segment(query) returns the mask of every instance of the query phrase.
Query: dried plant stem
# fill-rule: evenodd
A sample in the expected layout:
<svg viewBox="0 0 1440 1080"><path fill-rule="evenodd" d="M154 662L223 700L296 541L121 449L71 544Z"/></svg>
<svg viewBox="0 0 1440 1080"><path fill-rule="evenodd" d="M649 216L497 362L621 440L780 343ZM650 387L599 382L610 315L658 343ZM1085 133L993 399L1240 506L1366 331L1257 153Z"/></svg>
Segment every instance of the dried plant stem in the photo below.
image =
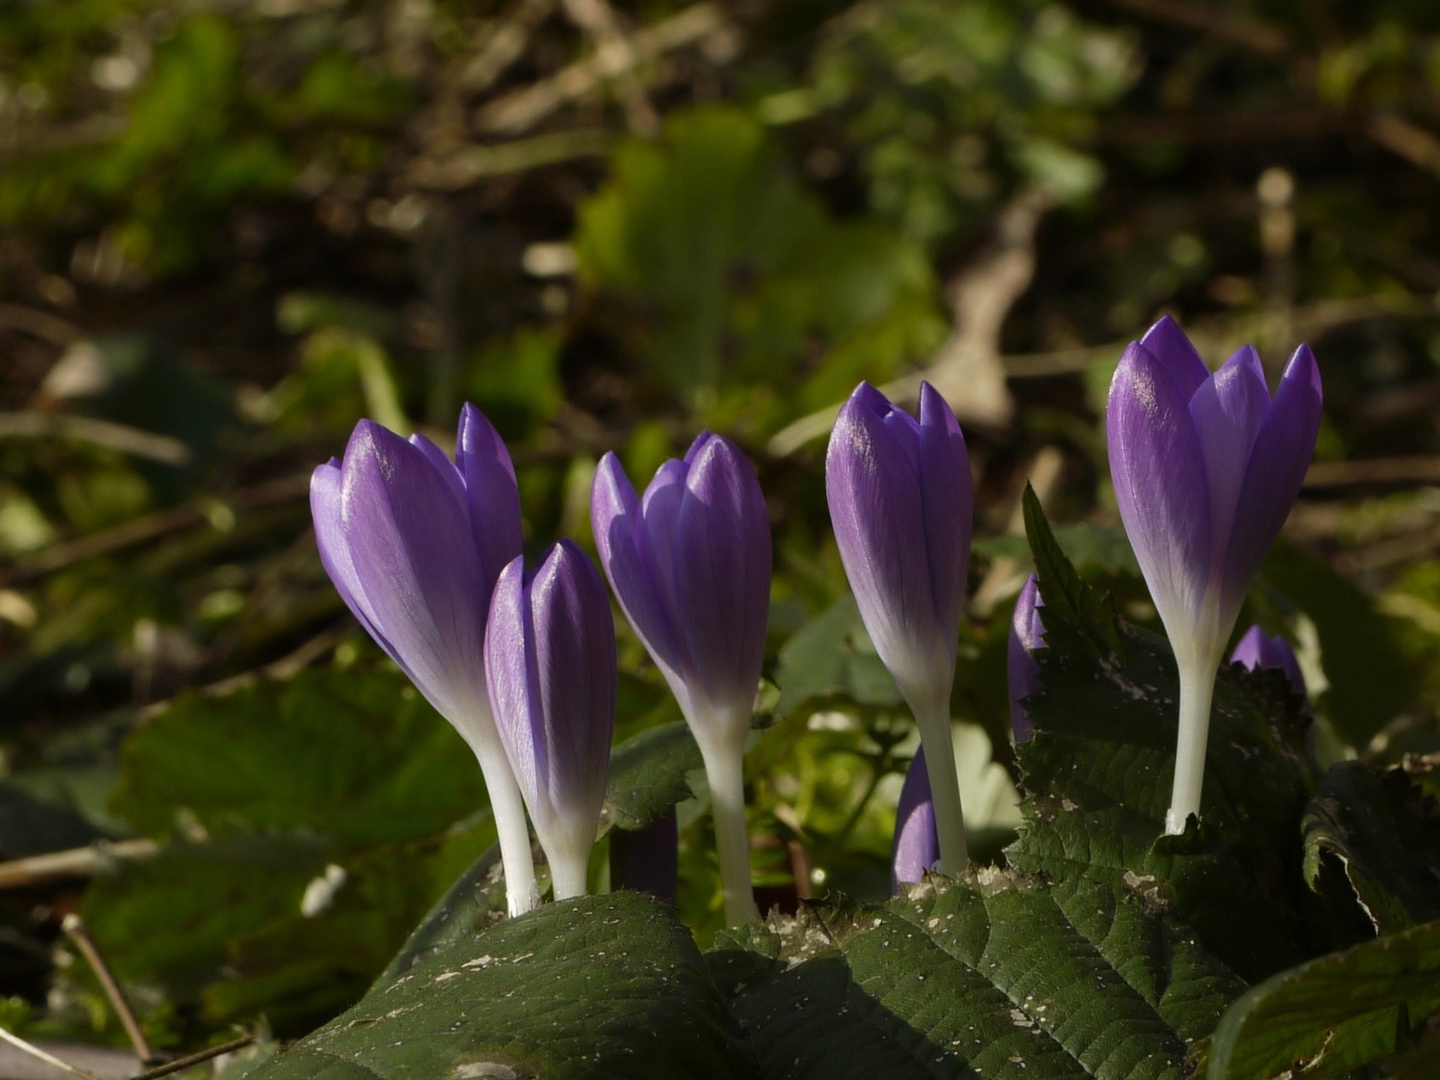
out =
<svg viewBox="0 0 1440 1080"><path fill-rule="evenodd" d="M61 928L89 963L131 1041L137 1055L144 1064L152 1064L159 1060L113 974L83 920L78 914L72 912L64 917Z"/></svg>
<svg viewBox="0 0 1440 1080"><path fill-rule="evenodd" d="M80 1077L84 1080L98 1080L94 1075L62 1060L37 1047L4 1029L0 1027L0 1038L26 1053L64 1071Z"/></svg>
<svg viewBox="0 0 1440 1080"><path fill-rule="evenodd" d="M248 1035L168 1062L138 1075L132 1080L151 1080L185 1070L193 1066L245 1047L255 1042L254 1036Z"/></svg>

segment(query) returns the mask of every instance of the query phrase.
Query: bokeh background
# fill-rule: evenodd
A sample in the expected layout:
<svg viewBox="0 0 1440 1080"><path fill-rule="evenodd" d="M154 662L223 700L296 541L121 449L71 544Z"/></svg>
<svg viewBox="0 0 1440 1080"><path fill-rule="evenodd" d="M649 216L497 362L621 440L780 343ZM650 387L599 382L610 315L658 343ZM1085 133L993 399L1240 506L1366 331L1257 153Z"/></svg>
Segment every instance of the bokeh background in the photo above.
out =
<svg viewBox="0 0 1440 1080"><path fill-rule="evenodd" d="M1440 13L1423 1L1026 0L726 0L9 0L0 19L0 860L0 1025L32 1037L124 1045L122 1025L60 921L82 913L157 1046L192 1049L246 1027L296 1037L358 998L431 904L494 840L479 771L460 741L355 626L321 569L308 519L307 478L364 416L449 443L461 402L475 401L506 435L517 465L530 554L565 533L590 546L587 494L598 457L615 450L639 482L705 428L734 437L754 459L769 499L776 553L763 728L748 758L753 867L767 907L821 894L884 895L895 795L916 740L908 714L860 628L828 526L823 487L824 442L838 404L862 377L907 402L928 377L962 417L975 466L977 539L953 710L969 819L984 857L998 858L1017 821L1003 658L1008 612L1028 566L1016 507L1029 479L1084 573L1114 589L1128 618L1159 628L1115 515L1100 420L1120 349L1163 312L1177 316L1213 365L1253 341L1273 378L1301 340L1317 350L1327 413L1307 486L1242 616L1293 641L1315 696L1318 756L1385 761L1440 746ZM704 944L722 919L702 784L681 810L681 915ZM622 619L619 739L679 715ZM603 840L591 867L597 889L609 880Z"/></svg>

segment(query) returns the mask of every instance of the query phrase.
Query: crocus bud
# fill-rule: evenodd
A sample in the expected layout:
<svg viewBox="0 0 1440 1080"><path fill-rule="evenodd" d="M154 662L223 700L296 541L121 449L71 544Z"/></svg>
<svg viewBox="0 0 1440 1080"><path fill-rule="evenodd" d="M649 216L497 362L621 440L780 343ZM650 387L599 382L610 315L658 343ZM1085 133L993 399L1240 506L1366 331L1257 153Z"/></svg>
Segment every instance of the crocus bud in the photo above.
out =
<svg viewBox="0 0 1440 1080"><path fill-rule="evenodd" d="M916 752L907 773L898 802L892 854L892 895L898 895L901 884L917 883L934 867L940 856L935 814L923 747Z"/></svg>
<svg viewBox="0 0 1440 1080"><path fill-rule="evenodd" d="M608 595L598 573L579 547L567 539L553 545L537 569L526 575L522 556L511 561L501 573L491 604L484 654L490 699L498 731L551 869L555 900L585 895L587 863L596 837L605 793L618 681L616 645Z"/></svg>
<svg viewBox="0 0 1440 1080"><path fill-rule="evenodd" d="M1040 689L1039 666L1031 651L1043 646L1043 628L1038 609L1043 606L1036 575L1031 573L1020 591L1013 614L1008 639L1007 667L1009 696L1014 737L1017 743L1026 742L1034 736L1034 728L1028 713L1022 703L1026 697Z"/></svg>
<svg viewBox="0 0 1440 1080"><path fill-rule="evenodd" d="M1122 520L1177 659L1180 678L1180 721L1174 789L1165 827L1172 834L1183 832L1188 815L1199 813L1214 676L1247 589L1294 503L1314 449L1321 416L1321 380L1312 352L1302 344L1290 359L1272 401L1258 354L1247 345L1211 375L1186 337L1167 317L1124 352L1112 382L1106 414L1111 472Z"/></svg>
<svg viewBox="0 0 1440 1080"><path fill-rule="evenodd" d="M513 469L502 440L479 411L467 404L460 422L457 465L423 435L407 440L368 420L357 424L341 461L317 467L311 480L311 505L320 559L340 595L365 629L471 746L483 771L498 830L511 915L528 910L538 899L523 804L493 721L485 685L483 647L489 599L501 567L521 549L520 503Z"/></svg>
<svg viewBox="0 0 1440 1080"><path fill-rule="evenodd" d="M1304 698L1307 694L1307 687L1298 659L1289 644L1282 636L1266 634L1258 625L1254 625L1242 637L1232 652L1230 659L1231 664L1240 664L1252 670L1275 669L1283 671L1288 678L1295 693Z"/></svg>
<svg viewBox="0 0 1440 1080"><path fill-rule="evenodd" d="M683 460L666 461L639 499L615 454L607 454L597 469L591 500L592 527L602 564L621 607L675 694L704 759L710 789L727 918L732 925L758 919L750 881L743 789L743 756L764 656L771 574L770 532L764 498L752 466L734 444L707 432L695 440Z"/></svg>
<svg viewBox="0 0 1440 1080"><path fill-rule="evenodd" d="M956 660L958 626L966 580L972 523L972 495L968 456L960 428L947 403L928 383L921 385L918 422L863 382L842 408L831 436L826 463L827 497L839 550L867 632L916 718L926 753L936 763L933 790L943 872L956 875L966 867L968 860L951 736L949 705Z"/></svg>

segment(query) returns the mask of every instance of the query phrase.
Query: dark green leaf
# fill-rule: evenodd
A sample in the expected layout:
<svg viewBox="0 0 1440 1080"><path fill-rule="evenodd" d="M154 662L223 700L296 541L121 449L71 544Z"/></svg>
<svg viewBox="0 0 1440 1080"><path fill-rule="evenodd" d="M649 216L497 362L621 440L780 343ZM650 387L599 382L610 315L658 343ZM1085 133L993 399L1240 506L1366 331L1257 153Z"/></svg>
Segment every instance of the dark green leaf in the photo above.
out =
<svg viewBox="0 0 1440 1080"><path fill-rule="evenodd" d="M1417 1022L1440 1009L1440 923L1431 923L1321 958L1282 973L1249 991L1227 1012L1216 1031L1210 1053L1207 1080L1249 1080L1279 1076L1302 1064L1305 1080L1332 1078L1393 1051L1412 1020Z"/></svg>
<svg viewBox="0 0 1440 1080"><path fill-rule="evenodd" d="M703 766L699 749L685 722L673 722L645 730L615 747L611 754L605 806L610 823L621 829L636 830L667 814L675 804L693 796L685 774Z"/></svg>
<svg viewBox="0 0 1440 1080"><path fill-rule="evenodd" d="M1092 639L1097 650L1104 650L1107 645L1113 648L1117 640L1115 628L1117 617L1107 599L1082 579L1056 539L1031 486L1027 483L1023 498L1023 510L1027 537L1035 564L1041 594L1047 609L1054 608L1057 615L1070 618Z"/></svg>
<svg viewBox="0 0 1440 1080"><path fill-rule="evenodd" d="M382 668L371 671L313 670L286 682L264 681L222 698L189 693L126 741L122 777L111 803L114 811L145 833L160 834L173 829L178 813L187 813L211 830L234 822L258 829L308 829L356 848L436 835L486 804L482 777L473 756L456 732L417 695L402 674Z"/></svg>
<svg viewBox="0 0 1440 1080"><path fill-rule="evenodd" d="M1307 810L1303 824L1306 880L1316 889L1328 855L1338 861L1359 903L1379 934L1392 933L1440 917L1440 805L1423 793L1399 767L1378 773L1358 761L1335 764L1323 779Z"/></svg>
<svg viewBox="0 0 1440 1080"><path fill-rule="evenodd" d="M639 894L622 892L545 906L529 914L456 939L392 979L378 983L356 1007L249 1075L255 1080L314 1080L318 1078L515 1077L707 1080L739 1080L753 1076L753 1068L731 1036L724 1005L688 932L665 907Z"/></svg>
<svg viewBox="0 0 1440 1080"><path fill-rule="evenodd" d="M1200 949L1192 935L1170 922L1153 899L1123 887L1076 881L1052 889L1006 872L984 871L978 880L954 885L935 879L884 907L810 908L797 920L778 923L771 942L729 936L716 949L726 970L749 963L731 1006L759 1059L761 1078L856 1080L983 1076L1045 1080L1128 1077L1180 1080L1189 1043L1206 1035L1244 984Z"/></svg>
<svg viewBox="0 0 1440 1080"><path fill-rule="evenodd" d="M775 707L776 716L788 715L797 705L816 698L840 695L862 705L897 706L902 700L891 676L880 660L865 630L854 597L847 595L799 630L780 651L775 680L780 688L780 698Z"/></svg>

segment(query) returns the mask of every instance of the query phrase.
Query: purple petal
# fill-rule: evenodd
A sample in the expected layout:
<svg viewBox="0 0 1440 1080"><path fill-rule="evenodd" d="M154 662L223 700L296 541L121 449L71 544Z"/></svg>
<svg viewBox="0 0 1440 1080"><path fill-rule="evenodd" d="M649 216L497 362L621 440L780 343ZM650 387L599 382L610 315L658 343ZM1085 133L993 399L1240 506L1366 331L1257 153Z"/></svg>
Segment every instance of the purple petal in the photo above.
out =
<svg viewBox="0 0 1440 1080"><path fill-rule="evenodd" d="M954 640L937 621L931 580L919 474L912 464L919 452L906 453L894 431L878 417L872 403L876 392L863 383L842 409L833 430L826 458L826 487L832 525L845 569L866 628L882 661L900 680L928 677L931 666L948 650L952 665Z"/></svg>
<svg viewBox="0 0 1440 1080"><path fill-rule="evenodd" d="M1202 446L1207 476L1212 533L1211 558L1219 557L1226 549L1235 509L1253 445L1270 407L1270 398L1260 357L1253 347L1245 345L1212 376L1205 381L1190 399L1189 410Z"/></svg>
<svg viewBox="0 0 1440 1080"><path fill-rule="evenodd" d="M1223 564L1222 585L1222 608L1236 612L1263 558L1278 535L1297 496L1313 454L1322 416L1322 389L1318 367L1308 345L1301 345L1289 361L1274 399L1253 446L1235 510L1235 518Z"/></svg>
<svg viewBox="0 0 1440 1080"><path fill-rule="evenodd" d="M898 801L892 855L892 894L898 894L900 884L920 882L939 859L939 843L928 775L923 749L919 749L912 760Z"/></svg>
<svg viewBox="0 0 1440 1080"><path fill-rule="evenodd" d="M526 803L532 806L541 789L544 745L535 738L542 701L532 651L533 634L525 580L523 557L518 556L500 571L491 599L484 652L485 672L490 704L500 739Z"/></svg>
<svg viewBox="0 0 1440 1080"><path fill-rule="evenodd" d="M1032 651L1043 646L1043 627L1039 613L1044 601L1039 592L1037 575L1031 574L1020 591L1012 618L1007 647L1007 665L1008 689L1014 735L1017 743L1028 741L1034 735L1034 726L1022 703L1025 698L1040 689L1039 664L1032 655Z"/></svg>
<svg viewBox="0 0 1440 1080"><path fill-rule="evenodd" d="M563 540L551 548L541 565L527 581L519 557L502 570L492 600L485 654L486 671L497 729L543 844L588 845L593 842L604 795L616 699L616 651L608 597L595 569L573 541Z"/></svg>
<svg viewBox="0 0 1440 1080"><path fill-rule="evenodd" d="M465 484L457 466L450 459L441 448L423 434L416 433L409 436L409 442L423 453L426 458L446 482L461 507L467 507L467 498Z"/></svg>
<svg viewBox="0 0 1440 1080"><path fill-rule="evenodd" d="M1166 368L1145 347L1133 342L1122 356L1110 388L1106 420L1109 460L1117 501L1124 526L1163 622L1173 638L1190 635L1201 610L1210 569L1211 535L1208 486L1201 446L1184 394Z"/></svg>
<svg viewBox="0 0 1440 1080"><path fill-rule="evenodd" d="M941 634L953 647L958 631L966 584L973 518L972 483L968 455L959 425L945 399L926 381L920 391L917 433L918 470L924 517L925 538L934 607Z"/></svg>
<svg viewBox="0 0 1440 1080"><path fill-rule="evenodd" d="M1161 362L1177 384L1186 399L1190 399L1209 376L1209 371L1189 339L1170 316L1164 315L1147 331L1140 343Z"/></svg>
<svg viewBox="0 0 1440 1080"><path fill-rule="evenodd" d="M1242 665L1252 670L1273 669L1284 671L1297 694L1305 696L1307 692L1304 677L1297 658L1287 641L1279 635L1268 635L1258 625L1254 625L1239 641L1231 655L1230 662Z"/></svg>
<svg viewBox="0 0 1440 1080"><path fill-rule="evenodd" d="M462 409L457 436L457 467L464 480L468 502L470 523L483 577L486 597L502 568L521 553L523 541L521 506L513 465L504 442L485 416L473 404L466 403Z"/></svg>
<svg viewBox="0 0 1440 1080"><path fill-rule="evenodd" d="M748 726L763 662L767 627L772 566L769 521L765 501L752 465L732 442L712 435L691 462L674 528L673 581L676 615L689 653L691 696L702 696L722 721ZM647 506L647 528L652 539L657 535L658 527L650 527L651 507Z"/></svg>
<svg viewBox="0 0 1440 1080"><path fill-rule="evenodd" d="M608 452L597 467L591 495L591 523L601 563L626 617L678 695L683 688L681 681L686 665L684 645L670 606L668 586L660 581L639 500L617 456Z"/></svg>
<svg viewBox="0 0 1440 1080"><path fill-rule="evenodd" d="M592 564L575 543L565 538L553 546L527 586L534 639L534 662L541 704L538 729L533 732L544 753L537 753L538 779L546 801L562 816L589 820L591 842L604 797L616 703L617 669L616 646L608 594Z"/></svg>
<svg viewBox="0 0 1440 1080"><path fill-rule="evenodd" d="M351 437L343 462L337 505L328 475L321 484L317 537L343 596L362 614L362 619L437 709L462 729L477 708L484 709L482 650L485 610L481 575L467 521L448 482L420 449L372 422L362 420Z"/></svg>

